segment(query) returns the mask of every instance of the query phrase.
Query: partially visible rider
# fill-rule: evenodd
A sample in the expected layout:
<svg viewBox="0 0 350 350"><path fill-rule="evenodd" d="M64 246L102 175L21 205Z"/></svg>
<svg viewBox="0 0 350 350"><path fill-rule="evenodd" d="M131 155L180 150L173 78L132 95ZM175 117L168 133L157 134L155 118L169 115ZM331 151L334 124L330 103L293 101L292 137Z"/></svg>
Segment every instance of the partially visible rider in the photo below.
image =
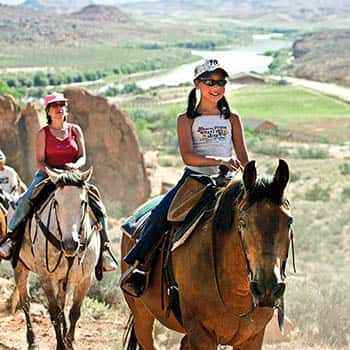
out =
<svg viewBox="0 0 350 350"><path fill-rule="evenodd" d="M128 253L124 261L131 266L123 275L120 283L123 290L127 293L137 297L143 293L146 283L146 274L152 266L147 266L147 258L150 251L154 250L162 235L166 231L168 210L172 201L180 187L184 183L186 178L192 174L214 175L219 173L220 166L224 166L231 172L246 165L248 158L244 137L243 127L237 112L231 111L225 96L225 87L228 75L227 71L221 67L216 59L206 60L195 68L193 80L195 87L189 94L187 111L178 117L177 128L178 142L181 155L186 166L183 175L176 185L163 197L161 201L152 211L149 218L141 232L140 237L136 244ZM196 98L196 90L200 91L200 99L198 104Z"/></svg>
<svg viewBox="0 0 350 350"><path fill-rule="evenodd" d="M21 194L25 192L27 188L23 181L21 179L17 172L11 167L6 164L6 156L2 150L0 150L0 201L3 206L8 210L9 204L17 201Z"/></svg>
<svg viewBox="0 0 350 350"><path fill-rule="evenodd" d="M68 109L67 111L68 99L62 94L57 92L45 96L45 107L47 119L47 125L39 130L36 137L36 156L37 170L34 178L26 193L19 199L16 209L8 225L8 231L6 240L0 245L0 258L10 259L12 252L16 235L22 235L24 230L16 230L23 224L33 208L37 203L32 203L31 196L37 184L48 177L46 168L51 168L71 170L79 169L86 164L86 155L84 137L81 129L77 124L67 123ZM106 211L100 199L96 194L96 190L94 194L89 192L89 200L91 208L96 218L101 224L102 228L100 232L103 243L104 250L103 259L103 267L105 271L111 271L117 268L116 264L109 255L105 254L105 250L110 246L110 240L108 231Z"/></svg>

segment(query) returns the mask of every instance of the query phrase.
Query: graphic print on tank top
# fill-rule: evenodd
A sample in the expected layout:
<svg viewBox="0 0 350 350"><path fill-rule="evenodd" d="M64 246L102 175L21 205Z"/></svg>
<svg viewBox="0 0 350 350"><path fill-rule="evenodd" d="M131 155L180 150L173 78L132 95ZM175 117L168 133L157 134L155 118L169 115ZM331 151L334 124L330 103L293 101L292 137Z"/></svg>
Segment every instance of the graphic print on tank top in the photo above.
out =
<svg viewBox="0 0 350 350"><path fill-rule="evenodd" d="M196 154L205 156L223 158L229 158L233 157L232 130L232 126L230 120L220 115L203 115L195 118L192 125L192 142L193 150ZM218 173L218 166L212 166L200 167L196 166L187 166L187 168L197 172L209 175Z"/></svg>
<svg viewBox="0 0 350 350"><path fill-rule="evenodd" d="M202 126L198 127L197 131L201 136L201 141L203 142L218 141L224 141L228 133L227 126L223 126L215 125L214 127L210 127L206 128Z"/></svg>

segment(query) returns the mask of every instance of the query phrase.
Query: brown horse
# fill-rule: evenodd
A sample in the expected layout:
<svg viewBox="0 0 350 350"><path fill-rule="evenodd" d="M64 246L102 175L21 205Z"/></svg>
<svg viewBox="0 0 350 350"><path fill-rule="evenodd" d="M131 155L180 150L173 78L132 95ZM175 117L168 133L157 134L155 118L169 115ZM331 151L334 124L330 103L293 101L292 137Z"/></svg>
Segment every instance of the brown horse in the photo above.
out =
<svg viewBox="0 0 350 350"><path fill-rule="evenodd" d="M254 160L246 165L243 175L243 181L233 179L221 192L214 213L208 213L207 217L192 234L182 247L175 250L172 254L173 267L175 279L178 285L179 299L182 316L182 324L177 321L172 313L168 316L161 303L161 266L159 258L153 271L151 282L140 299L125 295L126 300L131 310L133 318L129 328L130 336L127 349L153 350L157 348L153 341L153 325L155 318L169 328L185 334L181 342L180 350L215 350L219 344L230 345L237 349L251 350L261 349L266 325L272 317L274 309L281 303L285 287L285 269L291 235L291 221L289 203L283 194L289 178L289 170L286 161L280 160L279 165L273 177L257 176ZM122 257L130 249L132 243L125 234L122 241ZM127 267L124 262L122 268L124 272Z"/></svg>
<svg viewBox="0 0 350 350"><path fill-rule="evenodd" d="M8 212L7 211L4 207L4 206L0 204L0 241L6 237L7 229L7 216Z"/></svg>

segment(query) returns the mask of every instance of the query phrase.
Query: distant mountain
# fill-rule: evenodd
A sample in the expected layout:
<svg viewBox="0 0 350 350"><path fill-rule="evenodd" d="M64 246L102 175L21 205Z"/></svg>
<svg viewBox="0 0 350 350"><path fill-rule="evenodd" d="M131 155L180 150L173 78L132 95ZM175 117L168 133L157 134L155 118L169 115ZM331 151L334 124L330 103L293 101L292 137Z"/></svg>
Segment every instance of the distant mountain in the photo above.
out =
<svg viewBox="0 0 350 350"><path fill-rule="evenodd" d="M169 17L185 15L189 16L194 16L207 15L211 17L216 16L239 19L259 19L273 21L276 23L285 22L283 23L303 22L316 23L320 20L331 20L336 16L340 16L345 17L350 15L350 1L344 0L247 0L151 0L144 1L128 0L26 0L23 5L38 10L51 10L59 12L76 12L87 6L99 4L117 6L129 14L147 16L147 15Z"/></svg>
<svg viewBox="0 0 350 350"><path fill-rule="evenodd" d="M301 39L296 41L293 46L293 55L296 59L293 61L294 73L297 77L314 80L329 82L334 82L341 85L350 86L350 61L349 57L350 47L350 31L330 31L326 32L312 33L304 35Z"/></svg>
<svg viewBox="0 0 350 350"><path fill-rule="evenodd" d="M34 9L40 11L53 11L62 13L65 12L71 12L78 11L84 7L89 5L93 2L89 0L76 0L72 1L70 0L59 0L55 1L51 0L26 0L22 5L22 6Z"/></svg>
<svg viewBox="0 0 350 350"><path fill-rule="evenodd" d="M139 28L128 16L116 7L92 5L88 6L77 12L69 14L66 13L53 15L51 11L41 11L21 5L17 6L0 5L0 21L1 25L0 38L0 43L5 45L42 46L54 45L71 46L81 46L100 43L113 43L118 44L123 39L131 33L137 37L146 30Z"/></svg>
<svg viewBox="0 0 350 350"><path fill-rule="evenodd" d="M130 22L130 17L116 7L112 6L96 5L89 5L78 12L72 13L71 17L87 21L106 21L125 22Z"/></svg>

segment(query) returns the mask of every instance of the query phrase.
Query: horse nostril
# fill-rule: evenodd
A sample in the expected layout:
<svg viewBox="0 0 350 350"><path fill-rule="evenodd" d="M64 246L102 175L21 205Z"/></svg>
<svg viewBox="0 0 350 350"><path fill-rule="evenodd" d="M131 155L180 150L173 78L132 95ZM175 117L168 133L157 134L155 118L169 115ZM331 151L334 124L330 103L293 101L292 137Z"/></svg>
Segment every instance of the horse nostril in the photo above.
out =
<svg viewBox="0 0 350 350"><path fill-rule="evenodd" d="M265 287L257 282L256 281L252 281L251 283L250 281L250 287L251 291L254 296L254 297L259 298L263 297L265 293Z"/></svg>
<svg viewBox="0 0 350 350"><path fill-rule="evenodd" d="M272 291L272 295L274 299L278 299L282 297L284 293L285 289L285 283L278 283L277 286L274 287Z"/></svg>

